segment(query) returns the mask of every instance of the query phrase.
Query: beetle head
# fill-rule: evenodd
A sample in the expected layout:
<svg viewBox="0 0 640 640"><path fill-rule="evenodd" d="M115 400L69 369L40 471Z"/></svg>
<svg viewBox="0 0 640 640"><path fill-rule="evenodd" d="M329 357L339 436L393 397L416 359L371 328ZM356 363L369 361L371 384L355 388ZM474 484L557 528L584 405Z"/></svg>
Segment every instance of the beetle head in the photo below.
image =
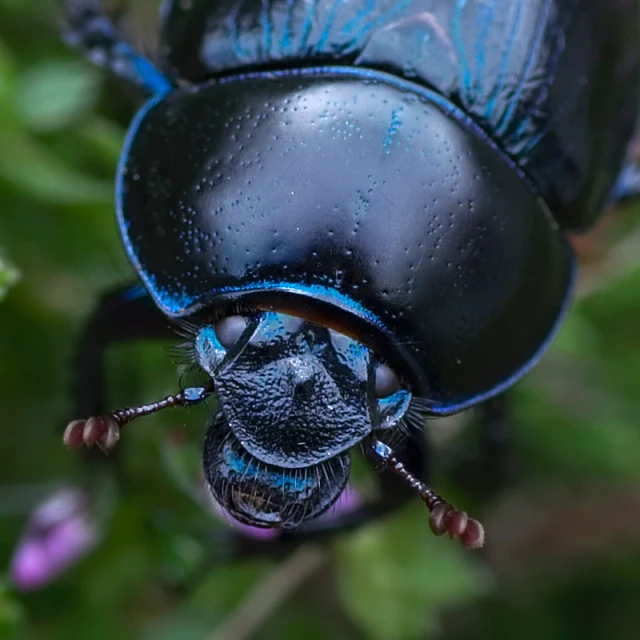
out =
<svg viewBox="0 0 640 640"><path fill-rule="evenodd" d="M230 316L199 328L195 341L195 353L198 364L213 378L221 409L209 426L204 449L204 471L213 496L237 519L255 526L296 526L328 509L340 495L348 479L349 469L348 450L376 430L395 428L409 407L410 393L401 387L394 373L383 363L378 362L370 349L353 339L332 329L286 314L267 311L241 316Z"/></svg>

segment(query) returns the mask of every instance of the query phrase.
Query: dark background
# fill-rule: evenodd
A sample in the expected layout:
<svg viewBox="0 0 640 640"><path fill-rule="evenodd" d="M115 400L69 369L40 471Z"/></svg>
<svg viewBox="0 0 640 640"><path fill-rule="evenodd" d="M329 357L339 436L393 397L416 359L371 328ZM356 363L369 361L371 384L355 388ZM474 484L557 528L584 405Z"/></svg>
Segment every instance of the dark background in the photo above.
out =
<svg viewBox="0 0 640 640"><path fill-rule="evenodd" d="M517 480L482 507L452 483L445 464L455 452L472 449L473 431L464 418L430 426L438 445L438 488L483 516L490 538L483 553L467 553L458 544L430 536L427 514L418 501L389 520L336 539L323 551L307 548L292 558L224 564L222 545L193 534L218 522L187 495L196 464L207 410L172 411L131 428L119 461L107 467L98 460L91 474L101 501L95 512L104 540L91 555L41 591L24 593L11 586L9 571L0 570L0 638L204 640L210 638L347 638L381 640L425 638L639 638L640 629L640 206L627 205L607 214L594 232L576 242L583 264L578 298L559 338L541 364L516 390L514 437ZM59 438L70 411L68 388L74 339L102 289L126 281L132 274L120 248L113 214L112 179L126 125L137 97L81 60L58 41L55 3L32 0L0 0L0 494L0 567L8 567L32 500L56 481L88 482L81 456L64 450ZM161 344L113 348L108 358L109 406L140 402L176 391L179 371ZM208 568L183 594L172 587L204 567ZM142 38L148 41L154 33L148 18L142 20ZM258 631L238 630L238 622L252 622Z"/></svg>

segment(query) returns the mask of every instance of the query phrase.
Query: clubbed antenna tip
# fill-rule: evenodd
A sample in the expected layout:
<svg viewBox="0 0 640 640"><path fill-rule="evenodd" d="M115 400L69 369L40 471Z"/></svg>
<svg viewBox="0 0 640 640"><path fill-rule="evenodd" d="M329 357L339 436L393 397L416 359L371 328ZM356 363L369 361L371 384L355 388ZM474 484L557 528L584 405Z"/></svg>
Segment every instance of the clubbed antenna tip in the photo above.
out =
<svg viewBox="0 0 640 640"><path fill-rule="evenodd" d="M90 448L96 445L107 454L118 444L120 437L120 431L124 425L136 419L176 406L187 406L203 401L213 390L213 385L205 387L192 387L158 401L136 407L128 408L115 411L107 415L75 420L69 422L64 432L63 439L64 444L70 448L79 448L84 445Z"/></svg>
<svg viewBox="0 0 640 640"><path fill-rule="evenodd" d="M398 460L390 447L379 440L374 438L372 442L373 453L386 464L387 469L402 478L405 483L420 496L430 512L430 528L435 535L449 534L450 538L458 537L464 546L470 549L476 549L483 546L485 538L484 528L479 521L469 517L464 511L457 510L406 469L403 463Z"/></svg>

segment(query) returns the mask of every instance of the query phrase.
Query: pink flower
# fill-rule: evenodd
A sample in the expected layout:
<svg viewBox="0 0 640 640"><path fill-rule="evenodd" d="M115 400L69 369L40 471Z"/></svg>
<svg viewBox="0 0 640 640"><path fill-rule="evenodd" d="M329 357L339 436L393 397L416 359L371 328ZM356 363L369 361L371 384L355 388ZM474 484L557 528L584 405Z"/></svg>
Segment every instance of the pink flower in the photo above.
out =
<svg viewBox="0 0 640 640"><path fill-rule="evenodd" d="M11 563L10 573L12 581L17 588L25 591L39 589L53 580L76 563L95 547L99 539L99 532L96 524L89 512L89 499L86 493L76 488L65 488L60 490L35 509L26 526Z"/></svg>
<svg viewBox="0 0 640 640"><path fill-rule="evenodd" d="M362 496L353 485L349 483L345 488L334 505L326 512L319 517L318 520L329 523L334 519L351 512L355 510L364 504L364 500Z"/></svg>

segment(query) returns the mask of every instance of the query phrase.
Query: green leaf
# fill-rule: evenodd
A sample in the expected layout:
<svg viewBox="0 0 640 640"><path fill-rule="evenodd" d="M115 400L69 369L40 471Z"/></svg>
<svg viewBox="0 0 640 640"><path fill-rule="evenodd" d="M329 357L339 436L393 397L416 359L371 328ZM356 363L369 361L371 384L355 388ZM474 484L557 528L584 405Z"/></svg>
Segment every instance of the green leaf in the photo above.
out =
<svg viewBox="0 0 640 640"><path fill-rule="evenodd" d="M91 178L69 167L43 144L22 134L5 132L0 138L0 176L30 196L39 198L54 204L84 204L107 203L111 201L113 188L111 181L103 181Z"/></svg>
<svg viewBox="0 0 640 640"><path fill-rule="evenodd" d="M200 640L211 636L212 632L212 624L204 615L196 616L190 611L185 611L179 610L163 617L160 622L152 624L142 637L149 640L174 640L178 638L181 640Z"/></svg>
<svg viewBox="0 0 640 640"><path fill-rule="evenodd" d="M120 126L104 118L94 116L87 119L77 131L82 140L88 147L93 154L111 168L115 166L121 154L125 132Z"/></svg>
<svg viewBox="0 0 640 640"><path fill-rule="evenodd" d="M14 60L10 52L0 40L0 103L13 101L13 92L15 87L16 75Z"/></svg>
<svg viewBox="0 0 640 640"><path fill-rule="evenodd" d="M201 471L201 446L193 442L179 442L170 437L158 438L162 467L174 484L182 493L201 506L205 504L205 491L199 492L200 486L198 482L198 478Z"/></svg>
<svg viewBox="0 0 640 640"><path fill-rule="evenodd" d="M19 280L20 274L16 268L0 255L0 301L5 298L10 288Z"/></svg>
<svg viewBox="0 0 640 640"><path fill-rule="evenodd" d="M94 106L98 97L101 81L101 74L95 69L81 62L55 61L44 62L26 72L21 78L16 94L16 107L29 128L38 132L50 132L70 125L90 111Z"/></svg>
<svg viewBox="0 0 640 640"><path fill-rule="evenodd" d="M24 622L24 617L22 609L19 605L10 595L6 585L0 581L0 639L5 640L16 640L22 636L21 632Z"/></svg>
<svg viewBox="0 0 640 640"><path fill-rule="evenodd" d="M439 629L438 617L443 608L461 603L482 593L487 588L487 583L475 562L473 552L464 550L459 542L433 536L428 525L428 512L415 508L390 522L368 528L344 542L339 549L338 576L341 599L348 612L373 639L380 640L406 640L425 637L425 633L434 633Z"/></svg>

